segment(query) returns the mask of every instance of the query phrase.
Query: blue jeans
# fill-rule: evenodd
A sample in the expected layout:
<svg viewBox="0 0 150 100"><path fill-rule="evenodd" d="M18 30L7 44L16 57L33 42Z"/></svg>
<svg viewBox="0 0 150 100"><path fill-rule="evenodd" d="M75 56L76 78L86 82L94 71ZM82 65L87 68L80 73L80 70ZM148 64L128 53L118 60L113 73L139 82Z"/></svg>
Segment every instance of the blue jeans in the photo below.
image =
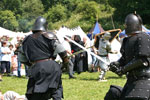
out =
<svg viewBox="0 0 150 100"><path fill-rule="evenodd" d="M17 69L18 77L21 77L21 63L22 62L18 61L18 68Z"/></svg>
<svg viewBox="0 0 150 100"><path fill-rule="evenodd" d="M22 62L18 61L18 68L17 69L18 77L21 77L21 63ZM27 73L28 67L27 65L23 65L25 66L25 75L28 76L28 71Z"/></svg>

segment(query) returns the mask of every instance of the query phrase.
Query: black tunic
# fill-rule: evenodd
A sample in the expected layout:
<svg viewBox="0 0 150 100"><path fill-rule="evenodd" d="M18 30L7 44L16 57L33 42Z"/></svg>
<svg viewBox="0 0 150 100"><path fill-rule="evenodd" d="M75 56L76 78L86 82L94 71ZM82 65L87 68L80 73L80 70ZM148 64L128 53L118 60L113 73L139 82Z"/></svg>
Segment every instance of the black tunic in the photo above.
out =
<svg viewBox="0 0 150 100"><path fill-rule="evenodd" d="M42 61L35 63L34 62L44 59L52 58L53 57L54 49L54 43L57 42L53 39L49 39L45 37L41 34L36 37L37 38L32 37L32 35L28 36L23 43L23 49L25 53L25 54L29 60L29 61L34 63L31 68L30 73L27 89L27 94L38 93L44 93L50 89L58 89L60 87L61 83L61 70L60 65L55 62L54 60Z"/></svg>

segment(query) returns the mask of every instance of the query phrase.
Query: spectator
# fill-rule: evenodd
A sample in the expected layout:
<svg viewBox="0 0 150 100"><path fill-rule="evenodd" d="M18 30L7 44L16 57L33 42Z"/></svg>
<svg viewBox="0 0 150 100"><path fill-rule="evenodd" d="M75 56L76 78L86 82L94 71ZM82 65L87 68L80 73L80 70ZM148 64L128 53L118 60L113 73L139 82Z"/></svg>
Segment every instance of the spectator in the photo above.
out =
<svg viewBox="0 0 150 100"><path fill-rule="evenodd" d="M97 58L95 56L91 55L92 59L91 65L91 69L90 72L92 72L96 71L95 67L96 61ZM94 52L92 53L97 54L96 48L94 47L94 43L95 39L93 39L91 40L91 44L92 48L91 46L91 52Z"/></svg>
<svg viewBox="0 0 150 100"><path fill-rule="evenodd" d="M83 53L83 69L84 73L86 71L88 71L88 55L86 51L84 52ZM88 48L87 39L85 36L83 39L84 47L87 48Z"/></svg>
<svg viewBox="0 0 150 100"><path fill-rule="evenodd" d="M74 67L74 71L76 71L79 75L82 71L83 73L83 53L80 53L75 55ZM82 50L81 48L76 45L72 43L71 44L71 48L73 52L74 53L79 51ZM79 35L75 35L74 37L74 41L83 46L84 46L84 44L81 40L81 39Z"/></svg>
<svg viewBox="0 0 150 100"><path fill-rule="evenodd" d="M12 70L12 63L14 54L13 45L11 44L9 45L10 53L9 55L10 59L10 66Z"/></svg>
<svg viewBox="0 0 150 100"><path fill-rule="evenodd" d="M2 59L1 62L2 72L3 74L6 68L6 72L9 77L10 71L10 62L9 58L10 60L9 54L11 53L9 47L8 49L7 43L8 42L4 41L2 43L1 51L1 55Z"/></svg>
<svg viewBox="0 0 150 100"><path fill-rule="evenodd" d="M22 65L17 56L17 65L18 63L17 67L17 71L18 77L21 77L21 67ZM18 43L14 46L16 47L15 54L16 55L18 55L18 51L20 46L20 43Z"/></svg>

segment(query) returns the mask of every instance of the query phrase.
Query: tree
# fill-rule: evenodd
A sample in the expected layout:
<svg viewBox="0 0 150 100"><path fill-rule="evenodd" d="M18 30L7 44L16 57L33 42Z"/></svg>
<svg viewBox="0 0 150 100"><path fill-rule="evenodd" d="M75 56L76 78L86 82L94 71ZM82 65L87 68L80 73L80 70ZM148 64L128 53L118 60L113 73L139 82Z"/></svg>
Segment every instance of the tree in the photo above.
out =
<svg viewBox="0 0 150 100"><path fill-rule="evenodd" d="M84 1L86 2L79 3L76 9L76 13L78 13L82 14L84 19L94 22L95 22L95 21L100 14L101 12L100 7L101 6L96 3L97 2L92 1L88 2L90 1Z"/></svg>
<svg viewBox="0 0 150 100"><path fill-rule="evenodd" d="M38 16L42 16L44 13L44 7L41 1L42 0L24 0L22 6L23 12L21 16L19 16L18 20L19 26L18 30L21 31L25 32L30 31L35 20Z"/></svg>
<svg viewBox="0 0 150 100"><path fill-rule="evenodd" d="M16 30L18 27L18 23L16 19L15 15L12 11L8 10L4 10L6 11L0 11L0 23L1 27L3 27L7 29L14 30Z"/></svg>
<svg viewBox="0 0 150 100"><path fill-rule="evenodd" d="M114 11L115 20L118 21L124 22L125 17L130 13L134 13L136 10L137 14L139 14L141 16L145 24L149 24L150 18L149 20L150 14L150 8L149 3L150 5L150 0L129 0L131 1L125 0L109 0L109 4L114 7L116 8L115 13Z"/></svg>
<svg viewBox="0 0 150 100"><path fill-rule="evenodd" d="M52 8L52 7L57 5L58 3L59 5L61 0L41 0L44 6L45 11L46 11L50 8ZM63 1L64 0L62 0L62 1Z"/></svg>
<svg viewBox="0 0 150 100"><path fill-rule="evenodd" d="M24 18L20 18L18 21L19 25L18 31L27 32L29 32L31 29L33 25L34 21L35 20L29 21L28 19Z"/></svg>
<svg viewBox="0 0 150 100"><path fill-rule="evenodd" d="M31 20L35 19L35 17L41 16L44 12L44 7L41 1L42 0L26 0L28 1L24 1L23 6L23 17Z"/></svg>
<svg viewBox="0 0 150 100"><path fill-rule="evenodd" d="M60 4L56 4L58 5L54 6L48 10L48 11L45 15L48 21L49 22L50 22L54 23L67 18L67 9L63 6Z"/></svg>
<svg viewBox="0 0 150 100"><path fill-rule="evenodd" d="M22 9L23 11L22 6L22 1L20 0L5 0L1 1L1 2L3 6L2 5L3 9L8 10L10 10L16 14L22 14Z"/></svg>

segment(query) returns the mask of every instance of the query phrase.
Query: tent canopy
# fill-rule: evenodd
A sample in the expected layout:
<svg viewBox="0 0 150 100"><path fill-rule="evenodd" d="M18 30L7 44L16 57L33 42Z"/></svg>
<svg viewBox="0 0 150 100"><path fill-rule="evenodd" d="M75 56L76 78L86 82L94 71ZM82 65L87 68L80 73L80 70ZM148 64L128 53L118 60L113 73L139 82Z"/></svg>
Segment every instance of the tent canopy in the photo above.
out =
<svg viewBox="0 0 150 100"><path fill-rule="evenodd" d="M4 36L8 36L13 38L14 37L24 37L30 34L32 34L32 32L25 33L21 32L14 32L10 30L0 27L0 37Z"/></svg>
<svg viewBox="0 0 150 100"><path fill-rule="evenodd" d="M57 36L61 43L62 42L64 41L64 38L62 37L67 36L71 36L72 37L74 35L80 35L82 41L84 37L85 39L86 37L87 41L91 41L90 40L85 33L81 28L80 26L77 27L73 29L70 29L65 27L61 27L59 30L55 30Z"/></svg>
<svg viewBox="0 0 150 100"><path fill-rule="evenodd" d="M92 34L93 36L99 33L104 32L104 30L98 22L99 21L97 21L94 26L87 35L92 41Z"/></svg>
<svg viewBox="0 0 150 100"><path fill-rule="evenodd" d="M0 27L0 36L4 36L15 37L16 36L16 32L11 31L4 28Z"/></svg>

